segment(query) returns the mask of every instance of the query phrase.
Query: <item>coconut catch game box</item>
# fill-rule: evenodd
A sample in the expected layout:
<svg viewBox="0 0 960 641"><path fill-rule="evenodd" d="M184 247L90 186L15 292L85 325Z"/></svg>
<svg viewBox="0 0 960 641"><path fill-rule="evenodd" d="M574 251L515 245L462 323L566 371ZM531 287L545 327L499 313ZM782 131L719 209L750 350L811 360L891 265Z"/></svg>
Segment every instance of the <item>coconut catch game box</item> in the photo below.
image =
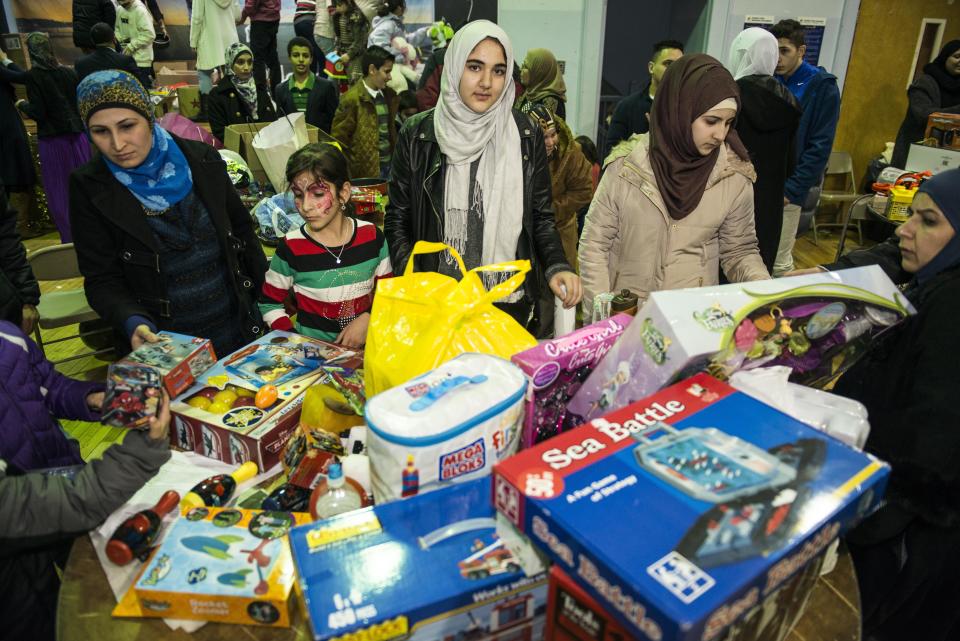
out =
<svg viewBox="0 0 960 641"><path fill-rule="evenodd" d="M518 454L494 467L493 499L498 510L621 623L633 638L655 641L710 641L817 558L842 533L877 508L886 486L889 466L783 414L705 374L699 374Z"/></svg>
<svg viewBox="0 0 960 641"><path fill-rule="evenodd" d="M532 641L542 639L547 605L547 580L544 574L526 577L515 557L496 534L495 512L490 502L491 484L489 476L342 515L291 530L290 541L314 640L386 641L400 638L409 641Z"/></svg>

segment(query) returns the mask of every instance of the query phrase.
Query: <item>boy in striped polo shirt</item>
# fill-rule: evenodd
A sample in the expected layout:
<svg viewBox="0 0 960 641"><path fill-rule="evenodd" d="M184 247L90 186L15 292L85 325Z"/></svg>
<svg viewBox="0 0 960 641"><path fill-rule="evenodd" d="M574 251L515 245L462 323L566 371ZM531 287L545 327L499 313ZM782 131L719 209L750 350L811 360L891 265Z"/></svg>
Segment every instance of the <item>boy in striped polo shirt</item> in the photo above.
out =
<svg viewBox="0 0 960 641"><path fill-rule="evenodd" d="M288 161L286 173L297 208L305 221L304 225L287 233L271 261L259 299L260 312L272 329L292 330L305 335L355 348L365 344L375 286L378 279L393 276L385 236L374 224L351 217L349 172L346 158L336 143L312 143L294 153ZM296 325L286 313L283 302L292 289L298 310Z"/></svg>

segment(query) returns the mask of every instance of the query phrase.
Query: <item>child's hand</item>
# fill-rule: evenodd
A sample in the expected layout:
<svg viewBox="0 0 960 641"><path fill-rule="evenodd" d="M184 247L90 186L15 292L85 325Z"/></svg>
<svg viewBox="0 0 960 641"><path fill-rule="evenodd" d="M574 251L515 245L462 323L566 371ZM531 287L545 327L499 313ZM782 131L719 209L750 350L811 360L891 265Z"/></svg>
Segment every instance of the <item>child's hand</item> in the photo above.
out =
<svg viewBox="0 0 960 641"><path fill-rule="evenodd" d="M141 324L136 327L130 340L132 350L136 350L145 343L155 343L159 341L159 337L150 330L149 326L145 324Z"/></svg>
<svg viewBox="0 0 960 641"><path fill-rule="evenodd" d="M365 312L356 318L343 329L337 337L334 342L342 345L346 347L357 348L362 348L365 344L370 317L369 313Z"/></svg>
<svg viewBox="0 0 960 641"><path fill-rule="evenodd" d="M168 439L169 433L170 416L169 403L169 397L166 391L163 391L158 413L149 420L148 436L155 441L164 441Z"/></svg>
<svg viewBox="0 0 960 641"><path fill-rule="evenodd" d="M98 412L101 411L103 402L105 395L104 391L96 392L87 395L86 400L87 407L94 411Z"/></svg>

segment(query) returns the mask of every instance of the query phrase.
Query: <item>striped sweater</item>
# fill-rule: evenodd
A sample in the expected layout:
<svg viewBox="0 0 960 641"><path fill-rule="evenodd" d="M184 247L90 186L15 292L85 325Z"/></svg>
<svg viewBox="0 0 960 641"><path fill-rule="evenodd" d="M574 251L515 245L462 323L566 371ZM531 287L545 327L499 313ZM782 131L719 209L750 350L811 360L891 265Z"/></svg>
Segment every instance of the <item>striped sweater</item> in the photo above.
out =
<svg viewBox="0 0 960 641"><path fill-rule="evenodd" d="M353 319L371 309L375 285L378 279L393 276L385 236L373 223L354 219L354 234L341 253L341 247L325 248L307 235L302 227L294 229L286 234L271 261L259 299L259 308L264 319L272 329L289 330L331 342ZM282 304L291 289L294 293L298 312L295 326Z"/></svg>

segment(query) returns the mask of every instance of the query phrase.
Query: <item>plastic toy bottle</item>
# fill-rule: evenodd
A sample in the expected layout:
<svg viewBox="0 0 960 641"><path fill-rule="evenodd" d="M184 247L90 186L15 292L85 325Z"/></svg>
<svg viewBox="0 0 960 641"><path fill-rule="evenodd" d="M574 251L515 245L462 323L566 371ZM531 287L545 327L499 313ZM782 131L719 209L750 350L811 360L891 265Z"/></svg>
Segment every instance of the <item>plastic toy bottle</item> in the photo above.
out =
<svg viewBox="0 0 960 641"><path fill-rule="evenodd" d="M248 461L228 475L223 474L210 477L199 483L188 493L184 497L180 504L184 508L190 508L206 506L211 507L222 507L230 500L238 484L254 477L259 471L256 462Z"/></svg>
<svg viewBox="0 0 960 641"><path fill-rule="evenodd" d="M135 558L143 560L148 556L151 547L159 533L164 515L175 509L180 500L180 496L176 491L170 490L163 494L157 504L151 508L136 513L123 522L115 531L106 546L106 555L114 563L121 566L128 564Z"/></svg>
<svg viewBox="0 0 960 641"><path fill-rule="evenodd" d="M340 514L358 509L363 506L363 498L351 484L346 484L340 462L334 462L329 465L327 482L318 486L316 492L320 492L313 502L313 515L318 519L325 519Z"/></svg>
<svg viewBox="0 0 960 641"><path fill-rule="evenodd" d="M414 459L413 455L408 455L406 466L402 472L402 482L401 497L408 497L418 495L419 485L419 471L414 465Z"/></svg>

